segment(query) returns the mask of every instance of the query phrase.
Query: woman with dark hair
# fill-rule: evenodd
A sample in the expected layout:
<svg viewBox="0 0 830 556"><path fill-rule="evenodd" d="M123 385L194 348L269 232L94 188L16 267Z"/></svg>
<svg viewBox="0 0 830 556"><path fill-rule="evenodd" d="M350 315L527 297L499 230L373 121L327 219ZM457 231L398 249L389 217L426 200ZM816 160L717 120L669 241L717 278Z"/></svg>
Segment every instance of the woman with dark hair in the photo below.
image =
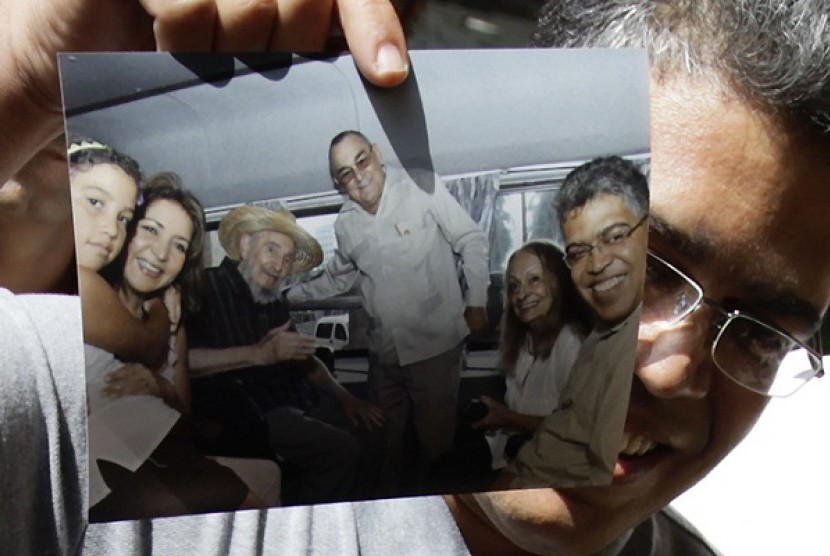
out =
<svg viewBox="0 0 830 556"><path fill-rule="evenodd" d="M205 230L203 210L197 199L181 186L176 174L162 173L145 182L125 249L104 274L115 274L113 283L120 303L138 321L146 319L146 303L162 297L169 315L169 348L166 362L159 371L136 363L123 365L110 351L87 344L85 348L88 388L90 467L90 517L94 521L261 507L263 502L250 493L247 485L230 469L198 453L188 437L181 416L190 412L190 392L185 329L180 326L182 310L194 310L199 297ZM268 467L266 474L278 483L279 471L275 463L262 461L260 467ZM92 327L104 309L83 315Z"/></svg>
<svg viewBox="0 0 830 556"><path fill-rule="evenodd" d="M501 468L505 467L546 416L558 407L560 392L567 382L582 341L591 326L590 312L576 291L560 251L553 243L533 240L510 255L505 276L505 304L501 326L500 357L506 385L505 404L489 396L482 396L477 406L478 415L467 417L468 426L485 434L473 435L437 462L432 473L432 490L439 492L481 491L489 488ZM470 432L461 430L460 437Z"/></svg>

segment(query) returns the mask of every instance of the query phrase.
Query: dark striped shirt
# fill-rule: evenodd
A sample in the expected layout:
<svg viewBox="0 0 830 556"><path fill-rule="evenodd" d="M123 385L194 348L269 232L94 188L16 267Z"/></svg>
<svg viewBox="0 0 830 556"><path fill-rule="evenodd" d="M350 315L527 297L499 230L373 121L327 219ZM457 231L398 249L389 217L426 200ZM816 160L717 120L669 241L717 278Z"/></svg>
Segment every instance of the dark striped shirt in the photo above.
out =
<svg viewBox="0 0 830 556"><path fill-rule="evenodd" d="M281 326L289 321L289 314L286 306L280 299L266 304L256 303L247 284L237 269L237 264L226 257L220 266L206 270L201 310L189 318L186 326L190 348L227 348L254 344L264 337L271 329ZM308 365L293 362L245 368L221 373L207 377L194 379L194 409L198 410L200 403L198 399L199 383L212 380L214 387L225 387L236 390L258 406L262 412L274 407L287 406L308 409L313 399L313 389L307 377Z"/></svg>

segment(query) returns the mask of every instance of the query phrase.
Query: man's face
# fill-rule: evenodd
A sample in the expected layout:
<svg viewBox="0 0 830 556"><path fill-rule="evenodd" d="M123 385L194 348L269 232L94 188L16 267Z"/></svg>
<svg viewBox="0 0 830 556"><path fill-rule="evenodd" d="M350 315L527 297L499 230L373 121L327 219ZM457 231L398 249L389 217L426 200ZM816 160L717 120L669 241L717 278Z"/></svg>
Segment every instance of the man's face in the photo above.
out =
<svg viewBox="0 0 830 556"><path fill-rule="evenodd" d="M241 249L242 261L240 265L249 283L265 291L276 291L281 281L291 273L295 254L295 243L288 235L275 231L265 230L252 235L246 235L241 238Z"/></svg>
<svg viewBox="0 0 830 556"><path fill-rule="evenodd" d="M647 228L641 225L634 231L640 219L627 208L623 198L615 195L604 194L594 197L581 207L568 213L562 225L567 253L572 254L581 253L580 258L571 263L571 275L579 293L592 308L602 322L611 325L621 322L633 312L641 301L647 250Z"/></svg>
<svg viewBox="0 0 830 556"><path fill-rule="evenodd" d="M830 204L830 157L823 146L776 126L746 104L723 97L707 83L670 82L652 84L652 152L651 213L664 225L651 228L650 247L696 279L710 298L728 308L746 310L805 339L817 324L814 318L827 308L830 291L830 234L826 212ZM611 486L569 489L495 493L478 498L503 520L500 530L510 539L533 538L547 542L552 551L582 553L597 550L674 499L713 469L749 432L768 400L741 387L717 370L710 357L713 310L705 305L673 327L641 324L634 382L625 428L625 452L644 447L644 455L619 456Z"/></svg>
<svg viewBox="0 0 830 556"><path fill-rule="evenodd" d="M331 174L339 190L345 191L349 198L360 205L363 209L372 214L376 213L383 191L386 173L381 158L378 147L369 145L358 136L354 135L348 135L332 148L330 155Z"/></svg>

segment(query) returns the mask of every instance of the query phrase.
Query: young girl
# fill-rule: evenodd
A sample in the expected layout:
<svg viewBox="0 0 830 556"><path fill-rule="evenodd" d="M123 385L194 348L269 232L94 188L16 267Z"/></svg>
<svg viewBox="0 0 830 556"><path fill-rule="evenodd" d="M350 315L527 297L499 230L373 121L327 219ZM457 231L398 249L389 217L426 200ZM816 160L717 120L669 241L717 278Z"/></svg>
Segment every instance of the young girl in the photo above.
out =
<svg viewBox="0 0 830 556"><path fill-rule="evenodd" d="M67 151L74 222L74 232L80 291L83 314L96 314L95 326L90 326L90 319L84 319L84 341L117 354L125 360L138 361L154 368L159 367L165 359L169 322L166 309L160 301L149 302L144 306L148 317L143 320L136 319L123 307L111 286L99 275L99 271L114 260L120 253L126 237L128 225L133 218L142 175L136 161L108 146L90 139L76 138L70 144Z"/></svg>

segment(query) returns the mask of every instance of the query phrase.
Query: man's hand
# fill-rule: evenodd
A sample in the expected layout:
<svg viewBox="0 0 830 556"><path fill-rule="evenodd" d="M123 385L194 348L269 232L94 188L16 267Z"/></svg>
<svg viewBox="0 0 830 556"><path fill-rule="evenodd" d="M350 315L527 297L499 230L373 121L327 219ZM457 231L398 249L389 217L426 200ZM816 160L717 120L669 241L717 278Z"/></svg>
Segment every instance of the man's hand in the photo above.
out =
<svg viewBox="0 0 830 556"><path fill-rule="evenodd" d="M352 395L345 395L341 399L346 417L356 426L361 424L369 430L382 427L385 421L385 417L381 409L363 400Z"/></svg>
<svg viewBox="0 0 830 556"><path fill-rule="evenodd" d="M280 362L306 360L315 354L314 339L308 336L287 330L289 325L285 325L270 330L254 347L254 359L258 365L268 365Z"/></svg>
<svg viewBox="0 0 830 556"><path fill-rule="evenodd" d="M293 50L300 52L322 51L329 43L329 31L341 27L357 67L370 82L384 87L402 83L408 73L408 59L403 31L390 0L0 0L0 146L0 188L15 190L18 184L8 184L37 154L52 142L53 152L46 158L59 176L66 176L62 141L57 141L64 129L57 63L58 52L131 51L151 50L174 51L237 51ZM43 206L47 191L34 179L23 196L18 190L11 199L7 190L0 199L0 258L0 285L13 287L17 291L46 291L59 286L67 275L72 247L70 209L65 195L60 196L62 206L52 212L60 222L50 222L50 229L30 235L18 223L29 221L35 208ZM28 253L45 253L50 264L34 270L21 263L33 257ZM19 235L26 234L28 241L21 245ZM9 279L10 267L16 273Z"/></svg>
<svg viewBox="0 0 830 556"><path fill-rule="evenodd" d="M261 51L272 50L319 51L324 49L331 30L339 21L359 69L373 83L385 86L397 85L407 76L408 66L404 35L396 14L389 0L265 0L248 1L226 0L0 0L0 79L21 79L25 91L48 112L60 115L60 95L58 82L56 54L62 51L114 51L137 50L186 51Z"/></svg>
<svg viewBox="0 0 830 556"><path fill-rule="evenodd" d="M470 424L472 428L485 428L489 429L502 427L510 424L508 417L511 410L505 405L488 396L485 395L480 398L482 403L487 406L488 412L483 418Z"/></svg>
<svg viewBox="0 0 830 556"><path fill-rule="evenodd" d="M476 307L470 306L465 309L464 316L473 338L483 335L487 331L489 323L487 313L485 307Z"/></svg>

